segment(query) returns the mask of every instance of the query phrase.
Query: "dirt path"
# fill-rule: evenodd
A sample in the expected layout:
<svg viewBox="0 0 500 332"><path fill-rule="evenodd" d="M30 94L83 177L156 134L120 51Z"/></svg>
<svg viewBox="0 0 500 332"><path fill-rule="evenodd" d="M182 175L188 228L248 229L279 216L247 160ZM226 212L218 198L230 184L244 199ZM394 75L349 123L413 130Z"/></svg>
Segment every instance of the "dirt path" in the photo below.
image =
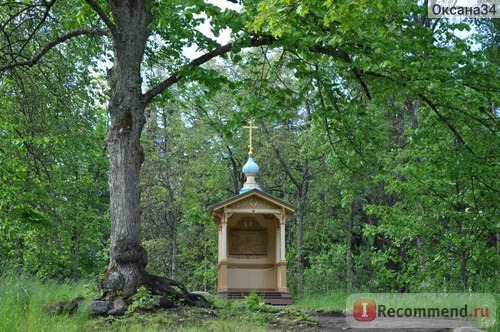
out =
<svg viewBox="0 0 500 332"><path fill-rule="evenodd" d="M304 331L345 331L374 332L378 331L389 332L446 332L453 331L453 328L432 327L432 325L442 326L444 325L458 327L466 325L462 322L436 318L429 319L424 323L430 328L387 328L387 322L380 321L381 328L359 329L350 327L343 313L331 312L307 312L315 318L317 326L304 329ZM471 328L457 329L461 332L465 332L482 331L482 330ZM412 327L420 325L415 321L408 321L408 326Z"/></svg>

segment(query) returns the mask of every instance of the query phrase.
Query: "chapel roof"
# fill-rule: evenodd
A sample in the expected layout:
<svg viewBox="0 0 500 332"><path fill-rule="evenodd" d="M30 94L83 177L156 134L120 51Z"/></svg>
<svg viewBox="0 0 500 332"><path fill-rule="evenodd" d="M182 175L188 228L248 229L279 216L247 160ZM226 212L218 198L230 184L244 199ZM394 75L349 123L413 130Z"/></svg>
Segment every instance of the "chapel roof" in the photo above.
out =
<svg viewBox="0 0 500 332"><path fill-rule="evenodd" d="M243 201L249 200L255 197L263 201L284 209L287 214L291 214L296 211L297 208L293 205L286 202L278 198L259 189L255 188L248 191L239 194L223 201L217 203L213 205L208 208L208 214L212 215L218 210Z"/></svg>

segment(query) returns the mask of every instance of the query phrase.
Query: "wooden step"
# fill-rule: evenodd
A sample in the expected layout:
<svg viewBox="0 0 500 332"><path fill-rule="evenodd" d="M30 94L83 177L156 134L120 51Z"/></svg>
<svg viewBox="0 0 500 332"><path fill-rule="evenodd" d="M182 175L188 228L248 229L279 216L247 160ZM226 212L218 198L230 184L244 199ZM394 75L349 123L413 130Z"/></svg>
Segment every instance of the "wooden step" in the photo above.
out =
<svg viewBox="0 0 500 332"><path fill-rule="evenodd" d="M292 303L292 299L290 293L286 292L281 292L265 291L261 292L257 291L257 294L263 299L266 304L275 305L288 305ZM248 291L229 291L227 292L219 292L218 294L224 298L231 299L229 300L243 299L251 293Z"/></svg>

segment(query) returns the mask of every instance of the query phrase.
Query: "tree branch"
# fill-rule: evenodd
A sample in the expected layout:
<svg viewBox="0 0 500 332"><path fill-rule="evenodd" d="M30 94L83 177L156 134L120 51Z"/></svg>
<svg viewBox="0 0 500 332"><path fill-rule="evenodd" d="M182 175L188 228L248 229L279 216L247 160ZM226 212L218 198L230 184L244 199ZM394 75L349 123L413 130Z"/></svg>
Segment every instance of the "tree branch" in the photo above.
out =
<svg viewBox="0 0 500 332"><path fill-rule="evenodd" d="M318 53L338 58L345 61L347 63L353 63L351 56L347 53L333 48L320 45L315 45L311 47L310 46L309 50L314 53ZM362 80L362 76L366 74L365 72L360 69L355 67L356 68L351 69L351 72L354 76L361 86L368 99L371 100L371 94L366 83ZM376 73L371 72L368 74L377 76L382 76Z"/></svg>
<svg viewBox="0 0 500 332"><path fill-rule="evenodd" d="M148 91L143 96L143 103L147 105L157 96L174 84L180 81L184 77L177 71ZM209 52L190 62L186 67L189 68L194 68L199 66L218 56L229 52L233 49L234 45L232 42L223 46L221 46ZM338 58L348 63L352 63L352 59L348 53L329 47L320 45L316 45L309 48L311 52L323 54ZM368 99L371 99L371 94L365 82L360 78L364 75L384 76L377 73L371 72L364 72L358 68L354 68L350 70L360 84ZM265 45L269 45L278 40L269 36L263 36L265 37L251 39L249 45L242 47L256 47Z"/></svg>
<svg viewBox="0 0 500 332"><path fill-rule="evenodd" d="M299 183L297 179L293 176L287 164L283 158L279 150L271 140L270 144L274 152L276 157L281 165L285 174L289 177L290 181L294 184L298 191L302 191L301 190L303 183L303 182ZM268 129L265 125L264 122L260 122L261 127L268 137L272 137Z"/></svg>
<svg viewBox="0 0 500 332"><path fill-rule="evenodd" d="M370 100L372 99L371 94L367 85L362 79L361 77L363 76L363 71L357 68L353 68L351 71L361 86L366 95L369 101Z"/></svg>
<svg viewBox="0 0 500 332"><path fill-rule="evenodd" d="M438 117L454 134L457 139L471 154L475 156L474 152L466 143L458 132L447 120L438 110L437 106L423 94L419 94L420 98L427 104Z"/></svg>
<svg viewBox="0 0 500 332"><path fill-rule="evenodd" d="M116 27L114 23L112 22L110 18L98 4L93 0L85 0L85 1L97 14L103 21L110 31L113 36L117 35L116 34Z"/></svg>
<svg viewBox="0 0 500 332"><path fill-rule="evenodd" d="M0 73L7 70L17 67L24 66L28 66L30 67L36 64L45 54L58 45L70 39L78 36L87 35L105 36L110 35L108 31L98 28L85 28L81 29L77 29L69 32L63 35L59 36L54 40L48 43L36 54L31 59L23 61L17 62L11 62L7 64L0 66Z"/></svg>
<svg viewBox="0 0 500 332"><path fill-rule="evenodd" d="M329 47L327 47L320 45L315 45L311 47L310 46L309 50L314 53L318 53L335 57L343 60L348 63L352 63L352 59L348 53Z"/></svg>
<svg viewBox="0 0 500 332"><path fill-rule="evenodd" d="M177 71L148 91L143 95L143 101L146 106L149 103L157 96L174 84L180 81L184 76ZM211 51L206 53L190 62L186 67L189 68L193 68L198 67L212 59L216 57L229 52L233 49L235 45L232 42L223 46L221 46ZM271 44L274 40L270 37L264 37L262 38L257 38L251 39L250 43L247 47L254 47Z"/></svg>
<svg viewBox="0 0 500 332"><path fill-rule="evenodd" d="M34 29L26 40L26 41L19 51L18 54L19 56L25 48L33 37L34 37L35 34L40 28L46 20L53 5L54 5L55 1L51 1L53 2L48 2L46 9L43 16L41 20Z"/></svg>

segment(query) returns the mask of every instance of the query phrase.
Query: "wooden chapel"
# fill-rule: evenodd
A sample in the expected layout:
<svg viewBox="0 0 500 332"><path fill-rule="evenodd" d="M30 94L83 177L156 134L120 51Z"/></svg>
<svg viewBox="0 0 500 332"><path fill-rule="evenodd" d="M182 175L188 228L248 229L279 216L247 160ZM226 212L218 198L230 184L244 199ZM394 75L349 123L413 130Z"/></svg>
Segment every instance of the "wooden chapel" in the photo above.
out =
<svg viewBox="0 0 500 332"><path fill-rule="evenodd" d="M284 305L291 304L291 296L287 290L285 249L285 231L287 219L295 212L296 208L292 205L261 190L255 179L259 169L253 158L252 143L252 131L253 125L245 127L250 129L249 157L242 170L246 177L246 181L238 195L218 203L209 208L209 212L219 229L218 254L218 294L227 298L242 298L253 290L260 294L267 304Z"/></svg>

